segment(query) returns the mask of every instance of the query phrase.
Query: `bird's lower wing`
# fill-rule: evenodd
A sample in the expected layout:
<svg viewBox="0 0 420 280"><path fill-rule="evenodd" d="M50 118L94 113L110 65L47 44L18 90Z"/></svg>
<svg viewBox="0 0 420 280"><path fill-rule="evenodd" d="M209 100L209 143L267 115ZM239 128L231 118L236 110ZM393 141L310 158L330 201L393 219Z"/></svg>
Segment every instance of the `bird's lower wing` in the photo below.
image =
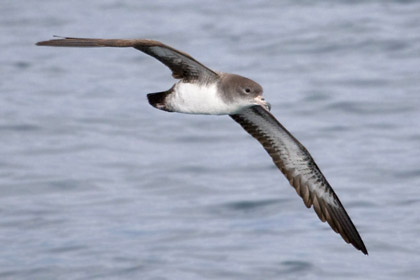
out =
<svg viewBox="0 0 420 280"><path fill-rule="evenodd" d="M37 45L42 46L69 47L132 47L141 51L155 58L171 69L173 77L178 79L182 79L185 81L193 81L198 80L206 82L208 81L212 81L218 77L218 74L213 71L202 64L186 53L175 49L160 42L146 39L96 39L84 38L58 37L60 38L46 41L38 42Z"/></svg>
<svg viewBox="0 0 420 280"><path fill-rule="evenodd" d="M251 135L259 141L272 158L275 164L284 174L308 208L312 206L320 219L324 222L327 221L333 230L341 235L346 242L351 244L356 248L367 254L367 250L358 232L337 196L304 146L295 138L275 119L273 115L261 106L254 106L230 116L237 122Z"/></svg>

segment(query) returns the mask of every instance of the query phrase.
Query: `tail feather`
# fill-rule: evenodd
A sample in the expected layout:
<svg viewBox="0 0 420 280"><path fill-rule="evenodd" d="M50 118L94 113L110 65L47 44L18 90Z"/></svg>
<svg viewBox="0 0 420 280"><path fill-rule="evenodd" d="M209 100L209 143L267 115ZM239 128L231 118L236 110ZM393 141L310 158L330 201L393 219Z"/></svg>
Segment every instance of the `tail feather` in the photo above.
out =
<svg viewBox="0 0 420 280"><path fill-rule="evenodd" d="M158 109L170 112L172 112L166 105L166 98L171 92L171 90L167 91L161 92L147 94L147 99L148 97L149 104Z"/></svg>

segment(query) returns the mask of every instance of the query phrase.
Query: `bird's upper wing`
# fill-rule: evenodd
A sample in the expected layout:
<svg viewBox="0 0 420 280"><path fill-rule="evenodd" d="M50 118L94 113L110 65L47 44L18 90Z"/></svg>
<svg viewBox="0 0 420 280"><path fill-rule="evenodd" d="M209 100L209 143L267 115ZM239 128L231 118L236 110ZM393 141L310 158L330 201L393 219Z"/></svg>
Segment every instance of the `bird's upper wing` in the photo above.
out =
<svg viewBox="0 0 420 280"><path fill-rule="evenodd" d="M141 51L157 59L171 69L173 77L179 79L186 81L193 81L198 80L204 82L209 82L217 78L218 74L205 66L187 54L157 41L145 39L96 39L82 38L60 37L60 39L56 39L39 42L35 45L44 46L69 47L132 47Z"/></svg>
<svg viewBox="0 0 420 280"><path fill-rule="evenodd" d="M323 222L327 221L333 230L341 235L346 242L351 244L356 248L367 254L367 250L358 232L337 196L304 146L295 138L275 119L273 115L261 106L254 106L230 116L237 122L251 135L259 141L272 158L275 164L287 178L298 194L303 200L305 204L308 208L313 205L314 209L318 216Z"/></svg>

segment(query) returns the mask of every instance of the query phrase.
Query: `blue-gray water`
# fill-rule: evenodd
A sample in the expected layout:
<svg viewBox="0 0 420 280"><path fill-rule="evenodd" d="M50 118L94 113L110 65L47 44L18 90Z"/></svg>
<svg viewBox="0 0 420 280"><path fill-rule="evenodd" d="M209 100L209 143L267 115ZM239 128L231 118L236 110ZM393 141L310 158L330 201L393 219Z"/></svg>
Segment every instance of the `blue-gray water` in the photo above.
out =
<svg viewBox="0 0 420 280"><path fill-rule="evenodd" d="M3 0L0 9L0 279L418 279L420 274L420 3L413 1L294 1L202 1L41 1ZM273 114L307 147L339 196L360 232L370 253L367 257L346 243L325 224L321 223L312 210L308 210L259 144L228 117L171 114L154 109L147 103L146 93L167 90L174 82L168 69L152 58L133 49L72 49L35 47L34 42L51 38L53 34L67 36L157 39L189 53L213 69L240 74L254 79L264 87L266 99L271 102Z"/></svg>

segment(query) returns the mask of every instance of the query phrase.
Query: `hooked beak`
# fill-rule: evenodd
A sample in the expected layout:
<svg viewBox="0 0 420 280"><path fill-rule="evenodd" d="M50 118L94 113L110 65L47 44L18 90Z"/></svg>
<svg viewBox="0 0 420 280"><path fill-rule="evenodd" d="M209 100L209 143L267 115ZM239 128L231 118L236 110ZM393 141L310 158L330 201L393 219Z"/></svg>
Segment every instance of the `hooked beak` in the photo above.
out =
<svg viewBox="0 0 420 280"><path fill-rule="evenodd" d="M271 109L271 104L266 101L265 100L261 95L256 97L255 96L254 100L256 104L261 106L267 110L270 111Z"/></svg>

